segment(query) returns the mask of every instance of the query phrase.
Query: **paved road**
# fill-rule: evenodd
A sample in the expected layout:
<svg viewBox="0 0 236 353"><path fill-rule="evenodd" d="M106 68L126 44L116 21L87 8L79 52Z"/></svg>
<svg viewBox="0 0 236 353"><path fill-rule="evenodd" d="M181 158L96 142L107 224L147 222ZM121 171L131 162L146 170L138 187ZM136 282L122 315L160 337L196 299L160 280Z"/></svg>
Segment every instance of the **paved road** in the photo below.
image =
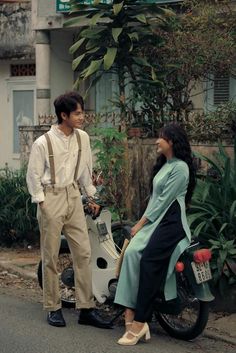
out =
<svg viewBox="0 0 236 353"><path fill-rule="evenodd" d="M77 314L72 310L64 309L64 314L67 324L67 328L55 328L48 325L45 321L45 313L43 313L40 304L28 301L17 297L0 294L0 352L3 353L101 353L119 353L123 352L136 353L202 353L235 353L235 347L222 342L204 338L200 338L191 343L179 341L171 338L160 331L153 332L151 341L148 343L140 343L134 347L122 347L116 344L117 339L121 336L123 329L119 327L112 330L105 330L82 326L77 325Z"/></svg>

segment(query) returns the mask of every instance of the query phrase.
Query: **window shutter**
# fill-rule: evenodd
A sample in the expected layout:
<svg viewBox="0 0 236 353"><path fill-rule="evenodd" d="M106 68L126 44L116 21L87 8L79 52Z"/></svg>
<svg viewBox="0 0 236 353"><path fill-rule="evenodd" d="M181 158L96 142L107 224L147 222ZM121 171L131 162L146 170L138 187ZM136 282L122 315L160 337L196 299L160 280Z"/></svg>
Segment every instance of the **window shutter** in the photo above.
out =
<svg viewBox="0 0 236 353"><path fill-rule="evenodd" d="M214 105L217 106L224 103L228 102L230 98L230 76L228 75L218 75L216 74L214 78Z"/></svg>

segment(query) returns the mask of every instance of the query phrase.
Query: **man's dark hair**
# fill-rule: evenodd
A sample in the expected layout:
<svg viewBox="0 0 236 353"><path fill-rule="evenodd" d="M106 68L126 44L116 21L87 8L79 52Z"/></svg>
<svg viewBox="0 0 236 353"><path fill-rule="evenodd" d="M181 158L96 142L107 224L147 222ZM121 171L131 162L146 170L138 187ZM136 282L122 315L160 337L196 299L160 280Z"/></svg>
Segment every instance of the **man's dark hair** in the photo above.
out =
<svg viewBox="0 0 236 353"><path fill-rule="evenodd" d="M84 112L84 101L81 95L74 91L70 91L72 92L66 92L65 94L61 95L55 99L54 103L55 111L58 120L58 124L61 124L63 120L60 113L64 113L69 116L71 112L75 111L77 108L77 104L80 104L81 107Z"/></svg>

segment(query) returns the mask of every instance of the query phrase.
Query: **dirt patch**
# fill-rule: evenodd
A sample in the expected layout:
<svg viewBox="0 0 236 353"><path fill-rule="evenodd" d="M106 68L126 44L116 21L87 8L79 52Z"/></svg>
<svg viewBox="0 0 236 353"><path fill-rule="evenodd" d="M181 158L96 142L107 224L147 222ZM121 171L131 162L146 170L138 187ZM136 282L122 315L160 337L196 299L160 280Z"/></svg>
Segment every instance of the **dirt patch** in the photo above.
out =
<svg viewBox="0 0 236 353"><path fill-rule="evenodd" d="M36 280L26 279L19 276L20 275L10 273L6 270L1 267L0 268L0 293L3 294L25 298L28 300L36 302L42 302L42 291L38 284Z"/></svg>
<svg viewBox="0 0 236 353"><path fill-rule="evenodd" d="M4 294L17 296L26 298L30 300L42 303L42 291L38 284L36 279L27 279L19 274L9 271L4 267L0 267L0 293ZM31 248L21 249L12 249L0 248L0 259L4 262L10 262L19 266L26 270L30 270L36 273L37 268L37 264L40 258L40 250L37 248Z"/></svg>

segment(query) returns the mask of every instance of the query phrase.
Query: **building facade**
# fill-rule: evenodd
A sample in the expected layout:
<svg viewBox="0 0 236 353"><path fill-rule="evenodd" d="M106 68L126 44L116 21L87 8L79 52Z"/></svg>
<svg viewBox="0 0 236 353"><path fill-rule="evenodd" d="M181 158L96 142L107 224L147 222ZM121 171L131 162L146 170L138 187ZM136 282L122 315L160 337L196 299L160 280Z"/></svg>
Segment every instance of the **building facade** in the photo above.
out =
<svg viewBox="0 0 236 353"><path fill-rule="evenodd" d="M21 125L32 125L36 123L35 104L35 63L34 34L31 28L31 1L15 1L9 0L7 1L0 1L0 94L0 155L0 168L4 167L5 163L12 167L17 168L20 164L18 127Z"/></svg>
<svg viewBox="0 0 236 353"><path fill-rule="evenodd" d="M78 28L63 28L64 21L68 18L69 0L12 0L4 1L0 0L0 104L1 108L0 113L0 168L4 167L5 163L14 168L20 168L19 141L19 126L32 125L38 125L41 117L50 115L54 113L53 104L55 97L64 92L73 89L73 85L76 79L76 75L72 69L72 62L73 58L69 53L69 49L74 42ZM236 101L236 80L231 77L215 77L203 85L197 83L192 101L194 110L212 110L221 103L232 99ZM116 79L110 74L106 74L91 91L86 103L86 112L105 112L109 105L109 99L114 99L117 89ZM160 3L173 3L179 0L155 0ZM87 87L83 86L79 89L83 95Z"/></svg>

